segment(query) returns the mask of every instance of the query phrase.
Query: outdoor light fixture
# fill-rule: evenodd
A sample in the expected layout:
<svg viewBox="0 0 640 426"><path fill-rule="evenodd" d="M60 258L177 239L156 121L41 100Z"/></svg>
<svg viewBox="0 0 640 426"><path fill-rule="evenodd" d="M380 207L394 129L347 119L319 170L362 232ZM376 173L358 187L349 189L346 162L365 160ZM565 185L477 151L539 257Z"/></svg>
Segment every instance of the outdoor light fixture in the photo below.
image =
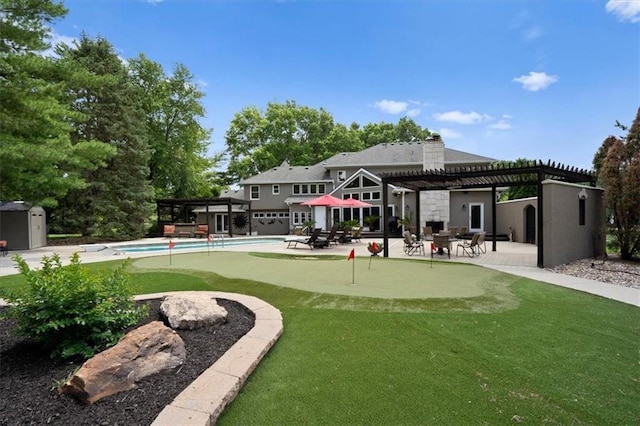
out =
<svg viewBox="0 0 640 426"><path fill-rule="evenodd" d="M466 210L467 209L467 205L465 204L462 205L462 210Z"/></svg>
<svg viewBox="0 0 640 426"><path fill-rule="evenodd" d="M586 200L588 197L586 190L583 187L578 193L578 198L581 200Z"/></svg>

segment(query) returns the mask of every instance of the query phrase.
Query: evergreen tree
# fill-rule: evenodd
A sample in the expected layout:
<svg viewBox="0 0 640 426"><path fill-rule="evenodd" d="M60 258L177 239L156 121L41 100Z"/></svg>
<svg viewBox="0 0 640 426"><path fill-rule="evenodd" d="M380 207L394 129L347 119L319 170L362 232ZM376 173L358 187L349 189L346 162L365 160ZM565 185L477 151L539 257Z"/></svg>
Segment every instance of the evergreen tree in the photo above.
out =
<svg viewBox="0 0 640 426"><path fill-rule="evenodd" d="M56 65L49 59L42 56L41 52L48 47L49 24L67 13L63 6L50 0L0 0L0 165L0 200L25 200L48 207L57 205L59 199L65 196L70 189L85 187L84 173L101 165L115 151L111 148L87 139L74 145L70 139L71 121L79 122L84 118L62 101L66 86L55 79Z"/></svg>
<svg viewBox="0 0 640 426"><path fill-rule="evenodd" d="M138 238L144 235L153 210L153 189L149 182L149 168L150 152L144 126L139 126L144 120L144 113L138 106L139 89L132 81L125 67L107 40L100 38L93 40L83 36L74 48L60 46L59 52L61 66L76 69L69 79L69 101L73 109L90 118L76 125L71 138L77 143L87 140L96 140L115 149L116 153L105 166L85 175L90 187L83 190L75 191L66 199L65 208L55 212L60 216L75 217L74 227L85 235L113 239L125 239Z"/></svg>

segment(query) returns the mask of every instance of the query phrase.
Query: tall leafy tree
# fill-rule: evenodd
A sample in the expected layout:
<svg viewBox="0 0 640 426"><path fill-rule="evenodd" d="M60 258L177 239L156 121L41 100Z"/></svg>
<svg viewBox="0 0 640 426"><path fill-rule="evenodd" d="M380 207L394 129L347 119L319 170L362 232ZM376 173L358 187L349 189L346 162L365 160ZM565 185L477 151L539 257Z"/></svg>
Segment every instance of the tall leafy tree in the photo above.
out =
<svg viewBox="0 0 640 426"><path fill-rule="evenodd" d="M86 186L83 172L97 168L114 152L111 148L88 139L74 144L71 139L72 122L81 122L84 117L63 101L66 86L55 78L57 66L49 59L42 56L42 51L48 48L49 24L66 14L66 9L59 3L49 0L0 0L0 165L0 199L7 200L20 199L50 207L57 205L59 199L65 196L69 190Z"/></svg>
<svg viewBox="0 0 640 426"><path fill-rule="evenodd" d="M537 184L532 185L522 185L509 187L501 196L501 200L511 200L532 197L536 197L538 194ZM536 160L532 160L524 158L518 158L514 161L501 161L497 162L497 165L502 165L508 167L524 167L532 165L536 163ZM537 174L534 174L528 175L518 175L516 179L523 181L533 181L537 180Z"/></svg>
<svg viewBox="0 0 640 426"><path fill-rule="evenodd" d="M140 104L144 112L149 142L151 149L150 172L151 182L158 197L188 198L192 197L211 196L217 192L209 171L220 159L220 154L211 159L206 157L211 130L204 128L198 120L206 115L202 101L204 94L198 87L191 72L182 64L177 64L171 75L167 76L160 64L153 61L142 55L129 61L129 67L134 80L141 90Z"/></svg>
<svg viewBox="0 0 640 426"><path fill-rule="evenodd" d="M73 192L65 201L66 210L74 213L66 217L75 217L75 228L84 234L103 238L122 239L138 238L144 235L153 209L153 189L149 182L149 168L150 152L144 127L139 125L145 119L137 101L140 94L139 88L132 81L127 70L108 41L102 38L91 39L83 35L75 47L61 46L58 50L60 57L60 66L78 70L69 76L68 87L69 102L73 109L88 117L86 121L76 124L71 138L78 143L87 140L96 140L116 151L106 166L85 175L89 188Z"/></svg>
<svg viewBox="0 0 640 426"><path fill-rule="evenodd" d="M327 148L332 144L331 137L335 126L332 115L322 108L318 110L304 106L299 106L292 100L283 104L269 103L264 114L253 106L245 108L235 115L225 136L229 156L228 173L234 181L251 176L280 164L286 159L292 165L302 165L313 164L335 153Z"/></svg>
<svg viewBox="0 0 640 426"><path fill-rule="evenodd" d="M627 135L619 138L614 136L607 137L595 155L593 163L600 183L605 187L605 200L613 220L613 233L620 248L621 258L628 260L638 256L640 252L640 107L631 128L616 123L624 131L628 131Z"/></svg>

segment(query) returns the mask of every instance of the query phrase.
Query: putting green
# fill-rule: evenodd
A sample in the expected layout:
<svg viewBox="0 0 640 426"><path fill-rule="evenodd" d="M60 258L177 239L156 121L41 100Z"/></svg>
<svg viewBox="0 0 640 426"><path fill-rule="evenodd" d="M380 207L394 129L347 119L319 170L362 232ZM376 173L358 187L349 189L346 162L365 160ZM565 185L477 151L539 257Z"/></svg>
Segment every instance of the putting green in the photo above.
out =
<svg viewBox="0 0 640 426"><path fill-rule="evenodd" d="M322 260L322 256L294 256L286 258L268 258L241 252L213 252L208 253L187 253L172 256L170 265L168 256L159 256L137 259L132 265L141 269L186 269L213 272L226 277L246 279L313 292L343 295L392 299L463 298L471 298L483 296L499 287L504 291L510 281L504 279L505 274L472 265L434 262L432 268L429 261L374 258L369 269L369 257L358 257L350 262L343 258L336 260ZM351 284L354 275L355 285Z"/></svg>

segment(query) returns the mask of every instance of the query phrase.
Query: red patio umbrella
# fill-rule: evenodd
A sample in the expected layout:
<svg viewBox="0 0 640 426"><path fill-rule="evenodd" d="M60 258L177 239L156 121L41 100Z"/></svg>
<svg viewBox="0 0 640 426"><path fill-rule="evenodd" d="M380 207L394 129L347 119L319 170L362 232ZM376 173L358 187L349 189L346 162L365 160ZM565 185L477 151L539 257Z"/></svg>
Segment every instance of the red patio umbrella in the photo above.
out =
<svg viewBox="0 0 640 426"><path fill-rule="evenodd" d="M364 207L372 207L373 205L369 203L359 200L352 198L348 198L340 201L343 203L339 205L342 207L351 207L355 208Z"/></svg>
<svg viewBox="0 0 640 426"><path fill-rule="evenodd" d="M306 201L301 203L301 205L310 206L319 206L338 207L343 205L343 200L328 194L326 194Z"/></svg>

